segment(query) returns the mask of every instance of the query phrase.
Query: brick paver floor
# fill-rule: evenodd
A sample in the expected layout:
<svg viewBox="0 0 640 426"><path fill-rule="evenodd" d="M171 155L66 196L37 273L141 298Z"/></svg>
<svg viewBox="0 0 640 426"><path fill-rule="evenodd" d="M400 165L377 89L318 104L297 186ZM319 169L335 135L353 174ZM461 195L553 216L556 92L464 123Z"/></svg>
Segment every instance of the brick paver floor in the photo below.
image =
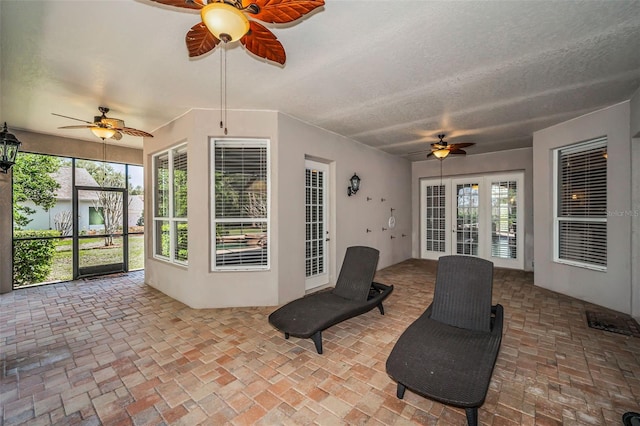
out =
<svg viewBox="0 0 640 426"><path fill-rule="evenodd" d="M122 277L64 283L20 290L0 296L0 342L1 348L0 425L28 424L137 425L196 425L365 424L370 425L465 424L464 411L434 402L407 391L404 401L396 399L396 383L385 373L385 361L399 335L429 304L433 296L434 262L410 260L377 272L376 281L396 286L393 294L386 300L384 317L376 309L324 331L324 354L318 356L310 339L285 338L268 324L267 317L274 307L194 310L144 284L144 272L134 272ZM602 308L534 286L532 273L496 269L493 300L505 306L505 326L503 343L485 404L478 410L481 425L620 425L623 412L640 410L640 338L587 328L585 310Z"/></svg>

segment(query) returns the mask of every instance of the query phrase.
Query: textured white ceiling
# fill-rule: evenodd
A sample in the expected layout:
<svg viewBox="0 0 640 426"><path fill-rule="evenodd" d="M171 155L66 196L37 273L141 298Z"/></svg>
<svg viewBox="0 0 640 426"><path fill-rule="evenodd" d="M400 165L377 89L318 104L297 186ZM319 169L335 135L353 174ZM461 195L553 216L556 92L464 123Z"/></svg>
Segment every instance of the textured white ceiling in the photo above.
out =
<svg viewBox="0 0 640 426"><path fill-rule="evenodd" d="M640 85L640 0L567 1L485 1L327 0L324 7L292 25L268 25L282 43L288 55L284 68L251 56L238 42L227 47L228 108L233 109L274 109L388 152L419 161L439 133L446 133L448 142L475 142L468 154L531 146L533 131L630 98ZM96 141L87 130L57 130L59 126L81 124L50 114L54 112L91 121L100 104L111 108L110 116L125 120L127 126L152 132L192 108L220 108L220 46L206 56L189 60L184 40L185 33L201 19L196 11L162 6L147 0L96 0L74 1L0 0L1 66L1 96L0 119L9 123L9 127ZM125 136L118 144L141 146L141 138Z"/></svg>

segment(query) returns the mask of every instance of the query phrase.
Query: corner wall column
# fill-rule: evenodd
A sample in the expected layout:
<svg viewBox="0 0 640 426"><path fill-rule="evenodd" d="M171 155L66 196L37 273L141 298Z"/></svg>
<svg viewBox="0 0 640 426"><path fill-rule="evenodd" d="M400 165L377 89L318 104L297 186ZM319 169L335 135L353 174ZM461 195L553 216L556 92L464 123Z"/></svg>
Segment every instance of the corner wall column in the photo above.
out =
<svg viewBox="0 0 640 426"><path fill-rule="evenodd" d="M12 258L12 188L12 172L10 171L6 174L0 172L0 294L7 293L13 290L12 275L13 271Z"/></svg>
<svg viewBox="0 0 640 426"><path fill-rule="evenodd" d="M631 316L640 322L640 265L637 261L640 257L640 184L637 179L640 179L640 132L631 141L631 205L632 209L631 224L631 293Z"/></svg>

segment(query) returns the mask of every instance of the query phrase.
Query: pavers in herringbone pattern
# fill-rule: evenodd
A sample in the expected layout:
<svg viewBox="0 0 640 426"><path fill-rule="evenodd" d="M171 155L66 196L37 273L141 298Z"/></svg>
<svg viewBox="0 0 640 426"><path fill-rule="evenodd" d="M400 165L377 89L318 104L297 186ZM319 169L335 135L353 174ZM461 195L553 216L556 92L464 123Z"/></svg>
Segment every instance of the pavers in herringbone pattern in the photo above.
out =
<svg viewBox="0 0 640 426"><path fill-rule="evenodd" d="M375 280L396 286L385 305L385 317L375 310L332 327L323 333L325 354L318 356L310 339L286 339L266 322L272 308L192 309L145 285L143 272L134 272L122 277L65 283L21 290L0 296L0 336L2 371L0 387L1 425L25 424L186 425L374 424L385 425L424 424L465 424L464 410L448 407L408 392L402 401L395 397L396 384L385 373L385 361L398 336L426 308L433 296L434 262L410 260L379 271ZM594 306L532 285L532 273L496 269L493 300L505 306L505 330L502 347L486 401L479 413L482 425L620 424L622 412L640 409L640 339L587 328L584 310Z"/></svg>

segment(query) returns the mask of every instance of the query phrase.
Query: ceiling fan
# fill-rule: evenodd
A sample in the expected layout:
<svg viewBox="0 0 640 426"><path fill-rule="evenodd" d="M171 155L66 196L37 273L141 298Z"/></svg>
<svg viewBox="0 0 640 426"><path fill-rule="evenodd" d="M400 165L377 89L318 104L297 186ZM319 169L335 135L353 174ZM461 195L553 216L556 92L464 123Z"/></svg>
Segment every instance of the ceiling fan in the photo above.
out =
<svg viewBox="0 0 640 426"><path fill-rule="evenodd" d="M324 0L150 0L167 5L182 8L200 10L202 22L195 25L187 32L186 43L190 57L198 56L209 52L222 41L226 43L239 40L248 50L257 56L283 65L287 59L283 46L272 32L255 20L276 24L282 24L292 22L324 4Z"/></svg>
<svg viewBox="0 0 640 426"><path fill-rule="evenodd" d="M431 151L426 157L435 156L437 159L442 160L450 154L460 154L465 155L467 152L460 148L464 148L475 145L475 143L459 143L449 144L443 140L445 136L444 134L438 134L439 142L433 143L431 145Z"/></svg>
<svg viewBox="0 0 640 426"><path fill-rule="evenodd" d="M98 109L102 114L101 116L94 116L94 121L92 122L55 113L51 113L54 115L86 123L85 125L75 125L58 127L61 129L82 129L86 128L90 129L92 133L103 140L110 138L116 140L120 140L123 134L140 137L154 137L150 133L130 127L126 127L124 121L120 119L107 117L106 115L109 111L109 108L100 106Z"/></svg>

